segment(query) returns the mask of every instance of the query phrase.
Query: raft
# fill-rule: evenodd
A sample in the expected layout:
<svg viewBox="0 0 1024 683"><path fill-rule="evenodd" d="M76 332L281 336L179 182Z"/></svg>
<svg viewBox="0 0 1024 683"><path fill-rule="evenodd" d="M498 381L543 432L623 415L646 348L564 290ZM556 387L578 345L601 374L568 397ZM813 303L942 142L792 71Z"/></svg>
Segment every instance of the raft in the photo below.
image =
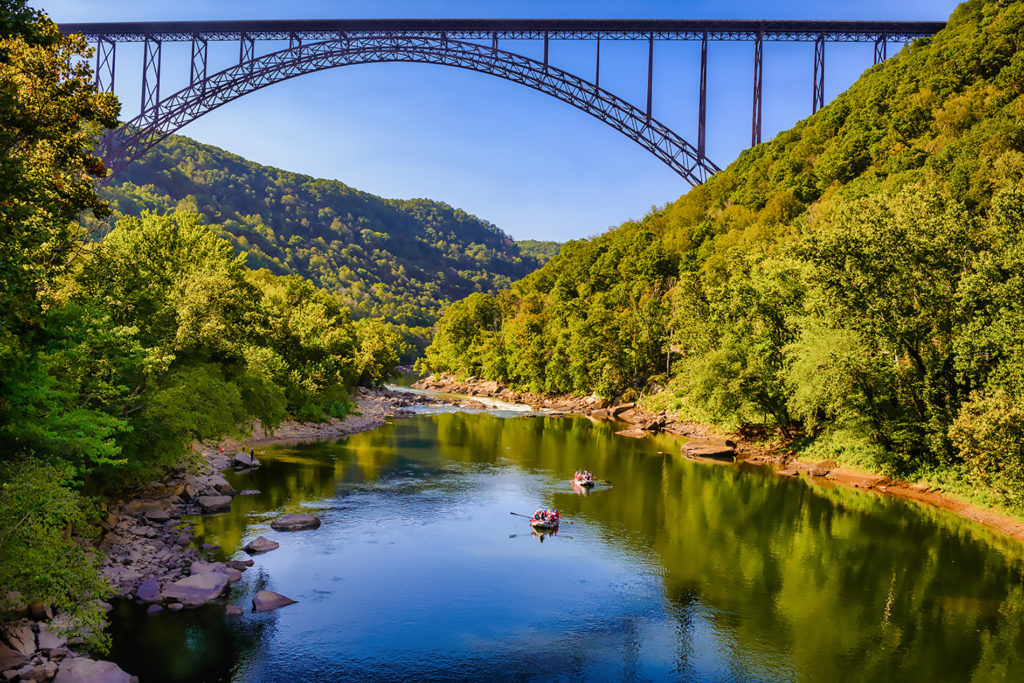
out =
<svg viewBox="0 0 1024 683"><path fill-rule="evenodd" d="M587 487L587 488L595 486L595 481L592 479L586 479L574 478L574 483L582 487Z"/></svg>
<svg viewBox="0 0 1024 683"><path fill-rule="evenodd" d="M548 520L543 520L531 519L529 523L534 529L547 530L553 530L557 529L559 525L559 521L550 519Z"/></svg>

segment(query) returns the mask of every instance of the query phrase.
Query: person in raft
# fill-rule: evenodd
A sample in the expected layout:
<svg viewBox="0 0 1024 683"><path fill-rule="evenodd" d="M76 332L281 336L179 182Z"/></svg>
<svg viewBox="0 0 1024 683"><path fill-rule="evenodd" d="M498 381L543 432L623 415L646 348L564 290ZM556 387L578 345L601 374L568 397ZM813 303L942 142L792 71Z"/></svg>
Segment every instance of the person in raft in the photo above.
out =
<svg viewBox="0 0 1024 683"><path fill-rule="evenodd" d="M545 509L539 509L534 513L533 519L539 521L556 521L560 518L560 514L556 511L552 512Z"/></svg>

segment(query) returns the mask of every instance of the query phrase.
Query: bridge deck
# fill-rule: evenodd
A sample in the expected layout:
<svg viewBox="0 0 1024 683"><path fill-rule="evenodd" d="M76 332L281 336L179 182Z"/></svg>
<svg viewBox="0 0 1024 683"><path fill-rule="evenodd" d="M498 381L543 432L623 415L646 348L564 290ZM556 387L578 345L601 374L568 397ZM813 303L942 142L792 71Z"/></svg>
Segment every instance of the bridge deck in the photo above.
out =
<svg viewBox="0 0 1024 683"><path fill-rule="evenodd" d="M829 42L870 42L881 38L897 42L935 34L945 26L944 21L836 21L660 19L327 19L323 20L255 20L73 23L59 24L64 33L81 33L94 42L100 37L121 42L143 41L147 38L165 41L188 41L196 37L207 40L238 40L242 37L258 40L288 40L295 37L307 40L327 40L347 34L383 33L442 36L453 39L602 39L702 40L706 33L708 41L750 41L760 36L771 41L815 41L822 37Z"/></svg>

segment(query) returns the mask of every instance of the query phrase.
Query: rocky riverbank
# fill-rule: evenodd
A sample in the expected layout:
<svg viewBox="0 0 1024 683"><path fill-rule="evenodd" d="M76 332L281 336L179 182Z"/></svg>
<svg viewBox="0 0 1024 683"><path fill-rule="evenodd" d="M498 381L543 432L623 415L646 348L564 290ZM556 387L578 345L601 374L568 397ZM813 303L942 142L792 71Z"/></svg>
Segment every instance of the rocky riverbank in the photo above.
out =
<svg viewBox="0 0 1024 683"><path fill-rule="evenodd" d="M98 546L103 553L101 572L110 584L113 597L148 605L147 612L176 611L210 603L224 604L226 617L242 614L242 610L223 599L254 561L209 562L204 554L217 548L205 544L197 546L191 531L193 523L182 518L193 514L215 514L229 509L233 498L250 492L234 490L222 474L226 470L259 467L259 460L239 449L240 443L228 442L222 455L217 448L196 446L200 458L169 473L161 482L154 482L142 496L128 501L107 503L101 523L103 531ZM54 618L43 605L23 608L25 617L0 628L0 681L54 681L62 683L97 681L124 683L137 680L110 662L92 660L73 649L84 644L81 638L59 635L60 617ZM288 421L268 436L256 425L254 432L261 435L245 441L247 446L329 439L374 429L403 414L405 407L437 401L409 393L360 389L355 398L356 414L322 424ZM263 590L254 601L253 611L264 611L288 604L289 599ZM316 527L320 521L281 519L288 530ZM261 550L248 550L255 555Z"/></svg>
<svg viewBox="0 0 1024 683"><path fill-rule="evenodd" d="M551 411L551 415L566 414L582 415L597 420L616 420L625 423L618 434L640 439L651 433L664 432L686 437L687 441L680 447L681 454L691 459L712 462L727 462L737 460L770 467L779 476L799 477L878 492L941 508L965 518L992 528L1011 537L1024 541L1024 523L1015 518L975 506L922 483L911 483L894 480L886 476L836 464L830 460L819 462L803 462L781 444L767 445L753 442L743 434L728 434L704 424L681 421L667 411L652 413L632 403L612 404L595 396L553 396L513 390L496 382L432 375L418 381L414 386L420 389L500 399Z"/></svg>

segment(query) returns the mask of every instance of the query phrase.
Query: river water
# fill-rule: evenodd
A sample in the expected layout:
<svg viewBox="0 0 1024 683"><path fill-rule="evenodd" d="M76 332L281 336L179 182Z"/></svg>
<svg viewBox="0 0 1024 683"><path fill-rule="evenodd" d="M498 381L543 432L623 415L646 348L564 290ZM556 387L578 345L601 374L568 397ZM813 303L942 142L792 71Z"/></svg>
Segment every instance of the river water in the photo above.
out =
<svg viewBox="0 0 1024 683"><path fill-rule="evenodd" d="M247 609L242 617L226 618L220 606L146 616L142 607L122 603L113 615L114 660L144 681L524 680L736 680L895 681L1024 680L1024 555L1021 545L944 512L875 494L776 476L759 467L697 464L679 456L676 440L664 436L638 440L615 436L613 425L580 419L432 411L338 441L268 449L259 471L228 477L236 489L259 488L261 494L236 498L230 513L203 518L196 531L203 541L221 545L216 559L245 558L238 548L260 534L281 542L280 549L259 556L232 591L230 601ZM567 521L555 536L537 537L515 512L528 514L539 506L558 508ZM324 522L318 530L279 534L268 527L275 516L296 511L316 513ZM272 613L252 614L251 595L266 587L299 601ZM580 496L568 479L581 466L612 482Z"/></svg>

